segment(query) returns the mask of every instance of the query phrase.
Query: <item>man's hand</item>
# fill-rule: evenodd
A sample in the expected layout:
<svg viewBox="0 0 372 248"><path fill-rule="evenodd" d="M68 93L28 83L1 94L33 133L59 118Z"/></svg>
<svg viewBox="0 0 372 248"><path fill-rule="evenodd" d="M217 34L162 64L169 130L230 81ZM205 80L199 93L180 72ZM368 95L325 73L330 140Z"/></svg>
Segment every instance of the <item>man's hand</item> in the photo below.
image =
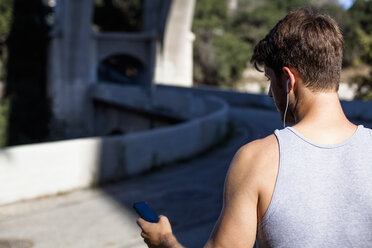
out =
<svg viewBox="0 0 372 248"><path fill-rule="evenodd" d="M148 222L141 218L137 219L137 223L142 230L141 236L144 238L144 242L151 248L182 248L182 245L180 245L174 235L173 235L170 223L167 217L163 216L159 216L159 219L158 223L154 223Z"/></svg>

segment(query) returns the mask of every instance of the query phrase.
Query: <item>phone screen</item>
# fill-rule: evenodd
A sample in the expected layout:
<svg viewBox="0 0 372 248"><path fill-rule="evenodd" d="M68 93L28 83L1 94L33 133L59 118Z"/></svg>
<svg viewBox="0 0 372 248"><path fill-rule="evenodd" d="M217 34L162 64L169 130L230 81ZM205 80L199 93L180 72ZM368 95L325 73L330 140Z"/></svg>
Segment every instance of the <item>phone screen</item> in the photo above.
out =
<svg viewBox="0 0 372 248"><path fill-rule="evenodd" d="M133 204L133 207L142 218L149 222L156 223L158 222L158 215L150 208L146 202L142 201L143 202L138 202Z"/></svg>

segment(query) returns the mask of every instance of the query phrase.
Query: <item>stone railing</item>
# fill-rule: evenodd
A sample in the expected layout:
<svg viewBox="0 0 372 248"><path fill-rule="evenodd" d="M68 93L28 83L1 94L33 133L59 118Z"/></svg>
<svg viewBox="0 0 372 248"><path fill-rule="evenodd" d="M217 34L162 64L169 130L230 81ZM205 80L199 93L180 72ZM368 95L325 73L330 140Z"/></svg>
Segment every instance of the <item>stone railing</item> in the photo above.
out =
<svg viewBox="0 0 372 248"><path fill-rule="evenodd" d="M0 205L21 200L59 193L87 187L103 182L120 179L129 176L181 159L189 158L212 146L224 138L227 130L228 114L228 106L224 101L214 97L207 97L203 98L190 94L179 93L173 90L161 89L152 92L150 98L143 97L148 93L134 87L123 87L105 84L94 84L89 91L96 105L105 104L107 111L111 108L122 110L139 111L157 116L161 114L184 121L174 125L168 125L158 128L129 132L125 134L110 136L104 136L11 147L0 150Z"/></svg>

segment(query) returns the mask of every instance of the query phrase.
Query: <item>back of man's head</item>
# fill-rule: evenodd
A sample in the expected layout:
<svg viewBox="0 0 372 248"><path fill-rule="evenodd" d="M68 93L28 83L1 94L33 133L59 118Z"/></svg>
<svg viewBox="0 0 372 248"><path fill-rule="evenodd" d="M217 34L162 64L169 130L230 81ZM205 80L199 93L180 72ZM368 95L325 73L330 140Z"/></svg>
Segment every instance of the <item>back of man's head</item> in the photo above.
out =
<svg viewBox="0 0 372 248"><path fill-rule="evenodd" d="M255 66L262 65L266 66L274 70L276 76L281 76L284 66L296 69L300 74L306 86L314 92L321 91L337 91L339 83L342 64L343 48L343 38L340 30L336 22L330 16L318 13L310 9L300 8L290 12L281 20L276 25L255 47L251 61Z"/></svg>

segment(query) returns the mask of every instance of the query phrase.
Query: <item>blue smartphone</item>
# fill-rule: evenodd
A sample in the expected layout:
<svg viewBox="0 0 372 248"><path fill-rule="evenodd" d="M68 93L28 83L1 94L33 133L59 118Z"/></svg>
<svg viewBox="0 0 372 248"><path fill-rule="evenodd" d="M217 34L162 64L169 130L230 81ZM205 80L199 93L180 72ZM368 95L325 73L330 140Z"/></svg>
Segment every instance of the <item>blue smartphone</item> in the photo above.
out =
<svg viewBox="0 0 372 248"><path fill-rule="evenodd" d="M142 201L143 202L138 202L133 204L133 207L139 215L141 217L145 220L149 222L156 223L158 222L158 215L150 208L146 202Z"/></svg>

